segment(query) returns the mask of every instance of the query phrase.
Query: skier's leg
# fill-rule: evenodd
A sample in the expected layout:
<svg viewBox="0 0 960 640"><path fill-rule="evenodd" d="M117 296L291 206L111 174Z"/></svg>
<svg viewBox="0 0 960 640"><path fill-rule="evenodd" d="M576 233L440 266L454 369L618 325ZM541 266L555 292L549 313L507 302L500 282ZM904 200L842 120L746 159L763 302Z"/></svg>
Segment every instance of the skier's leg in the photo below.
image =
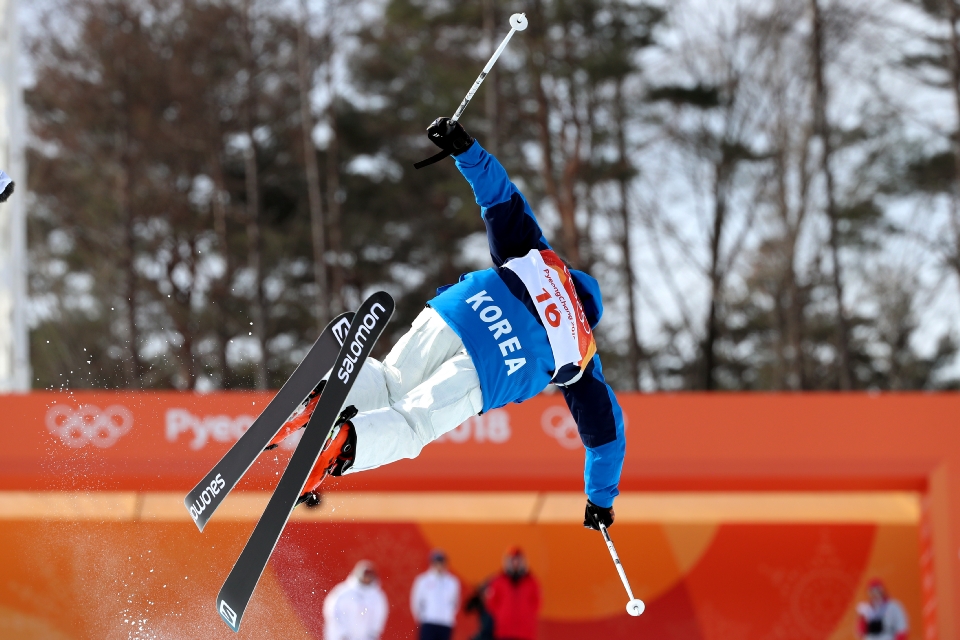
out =
<svg viewBox="0 0 960 640"><path fill-rule="evenodd" d="M448 360L463 349L463 344L456 332L432 308L426 307L413 322L411 328L396 344L381 363L368 358L369 368L376 368L379 376L376 383L385 385L388 400L384 401L384 394L378 389L377 400L379 404L374 405L364 397L373 389L360 377L346 403L354 405L361 412L392 405L433 374Z"/></svg>
<svg viewBox="0 0 960 640"><path fill-rule="evenodd" d="M389 406L433 373L446 360L464 347L457 335L434 310L427 307L417 317L409 330L398 342L382 362L370 357L365 362L346 402L346 406L353 405L360 413ZM319 399L323 381L307 400L290 416L267 448L272 449L287 437L307 424Z"/></svg>
<svg viewBox="0 0 960 640"><path fill-rule="evenodd" d="M358 414L351 422L356 439L354 463L343 473L372 469L400 459L416 457L425 445L457 427L470 417L479 414L483 404L479 380L473 362L465 350L461 350L441 365L433 374L391 406Z"/></svg>
<svg viewBox="0 0 960 640"><path fill-rule="evenodd" d="M461 349L445 362L428 378L391 406L377 409L354 416L353 406L344 410L349 414L335 426L305 486L305 492L300 501L316 501L315 491L327 475L338 475L375 468L400 459L416 457L425 445L457 427L482 409L483 403L479 380L472 360L465 350Z"/></svg>

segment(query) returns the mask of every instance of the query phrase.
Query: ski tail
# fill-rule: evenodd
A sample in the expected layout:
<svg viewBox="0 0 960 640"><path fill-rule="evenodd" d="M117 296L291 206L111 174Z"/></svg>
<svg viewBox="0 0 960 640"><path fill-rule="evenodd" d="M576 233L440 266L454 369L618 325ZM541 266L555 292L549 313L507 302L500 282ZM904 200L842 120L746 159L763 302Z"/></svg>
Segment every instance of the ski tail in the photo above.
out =
<svg viewBox="0 0 960 640"><path fill-rule="evenodd" d="M393 300L386 292L377 292L367 299L358 310L319 401L299 443L266 508L218 595L216 602L217 611L232 630L238 631L245 610L274 549L318 459L323 445L341 412L351 389L374 345L384 330L396 307Z"/></svg>
<svg viewBox="0 0 960 640"><path fill-rule="evenodd" d="M201 532L206 523L264 449L281 429L284 422L296 408L314 389L319 381L333 366L336 361L336 356L343 344L354 317L354 312L348 312L340 315L330 322L317 339L313 346L284 385L250 427L184 499L184 505Z"/></svg>

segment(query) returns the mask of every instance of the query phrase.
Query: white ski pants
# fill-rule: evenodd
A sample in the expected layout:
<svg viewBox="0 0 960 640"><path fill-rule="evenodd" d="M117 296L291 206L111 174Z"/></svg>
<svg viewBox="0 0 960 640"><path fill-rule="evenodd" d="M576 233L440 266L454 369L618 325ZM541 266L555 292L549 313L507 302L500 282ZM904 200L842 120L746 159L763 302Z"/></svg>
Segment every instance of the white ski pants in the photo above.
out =
<svg viewBox="0 0 960 640"><path fill-rule="evenodd" d="M425 308L382 362L368 357L345 403L355 406L360 413L351 420L355 428L357 440L356 459L346 473L368 470L405 458L416 458L425 445L454 429L482 409L482 395L476 370L459 337L433 309Z"/></svg>

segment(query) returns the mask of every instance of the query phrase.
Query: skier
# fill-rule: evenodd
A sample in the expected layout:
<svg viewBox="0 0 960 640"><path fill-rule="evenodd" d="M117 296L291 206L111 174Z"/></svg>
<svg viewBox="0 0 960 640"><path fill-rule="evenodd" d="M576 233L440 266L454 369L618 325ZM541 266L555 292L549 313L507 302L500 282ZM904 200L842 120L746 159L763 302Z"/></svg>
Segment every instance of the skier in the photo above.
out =
<svg viewBox="0 0 960 640"><path fill-rule="evenodd" d="M464 274L458 283L442 287L383 361L367 359L347 400L347 406L332 432L306 485L301 501L318 504L317 488L326 475L339 476L375 468L403 458L415 458L426 444L449 432L474 415L536 396L549 382L559 386L577 424L586 452L584 479L587 498L584 527L612 526L625 447L623 416L614 394L604 379L593 332L603 313L599 283L586 273L570 269L550 247L528 203L497 160L469 135L460 123L438 117L427 130L429 140L455 157L456 165L471 186L485 224L494 268ZM271 443L271 447L307 422L323 386L319 387L300 413L291 417Z"/></svg>
<svg viewBox="0 0 960 640"><path fill-rule="evenodd" d="M0 170L0 203L6 202L13 193L15 189L15 184L11 177L2 170Z"/></svg>

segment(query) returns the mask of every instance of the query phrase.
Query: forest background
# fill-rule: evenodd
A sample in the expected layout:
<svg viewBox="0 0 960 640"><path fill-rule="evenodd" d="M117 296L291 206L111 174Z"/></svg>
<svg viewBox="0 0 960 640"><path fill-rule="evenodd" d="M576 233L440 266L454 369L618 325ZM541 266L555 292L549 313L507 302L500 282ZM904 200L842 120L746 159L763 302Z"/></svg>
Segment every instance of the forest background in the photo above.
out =
<svg viewBox="0 0 960 640"><path fill-rule="evenodd" d="M618 0L69 0L42 0L27 14L29 147L30 346L35 388L274 388L282 384L328 319L379 288L395 295L399 311L380 353L399 337L436 289L467 271L490 266L479 208L451 160L416 172L411 164L435 152L423 132L435 117L452 113L518 10L529 18L461 121L499 159L529 200L552 242L571 263L600 279L607 309L597 334L607 377L618 390L813 390L958 388L960 291L960 7L955 0L681 0L665 3Z"/></svg>

